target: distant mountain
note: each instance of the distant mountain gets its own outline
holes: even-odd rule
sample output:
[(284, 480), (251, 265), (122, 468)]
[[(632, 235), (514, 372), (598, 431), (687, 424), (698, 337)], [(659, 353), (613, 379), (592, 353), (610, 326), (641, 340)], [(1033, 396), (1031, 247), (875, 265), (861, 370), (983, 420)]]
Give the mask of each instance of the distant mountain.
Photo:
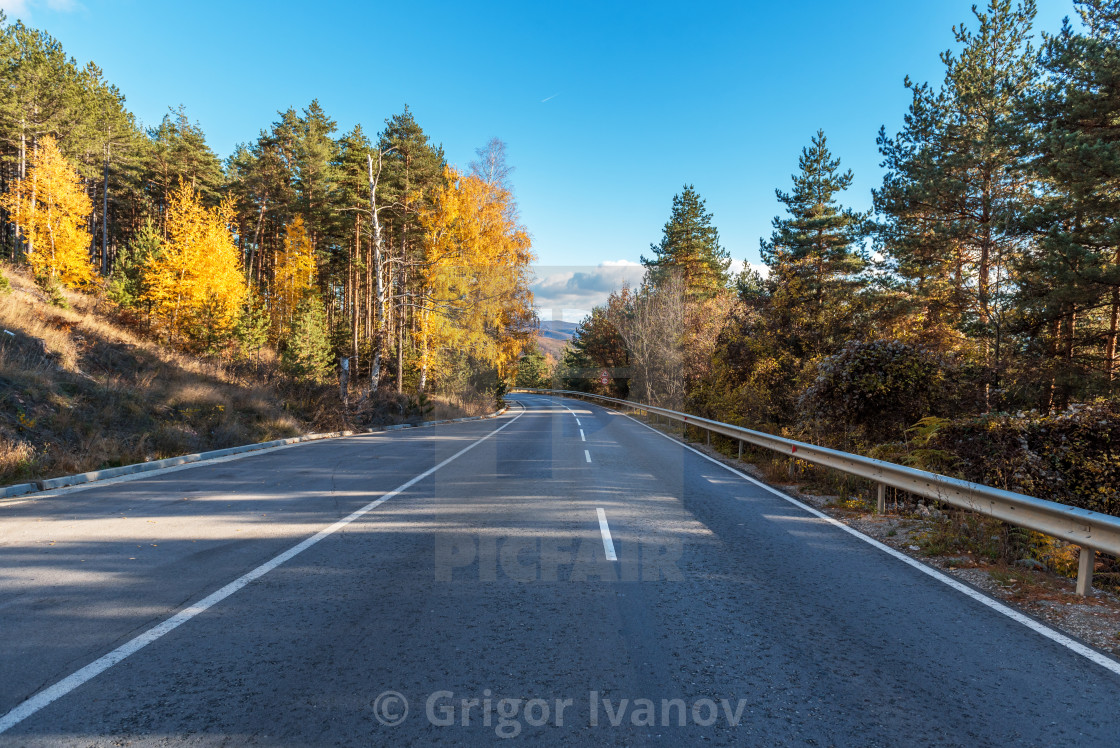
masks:
[(540, 327), (537, 336), (551, 339), (565, 341), (570, 340), (579, 324), (562, 321), (554, 320), (540, 320)]
[(549, 320), (541, 320), (536, 338), (541, 350), (555, 358), (559, 358), (564, 345), (571, 339), (579, 324), (569, 322)]

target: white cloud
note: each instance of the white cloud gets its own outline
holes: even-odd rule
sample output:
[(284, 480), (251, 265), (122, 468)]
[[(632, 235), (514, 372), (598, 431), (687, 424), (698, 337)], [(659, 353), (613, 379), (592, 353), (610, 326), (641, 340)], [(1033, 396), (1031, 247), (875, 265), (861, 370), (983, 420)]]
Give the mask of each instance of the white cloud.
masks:
[[(635, 287), (640, 285), (645, 273), (645, 267), (638, 262), (623, 259), (606, 261), (594, 266), (534, 266), (536, 278), (531, 287), (540, 319), (548, 320), (559, 319), (570, 322), (579, 322), (596, 306), (604, 305), (612, 291), (618, 290), (625, 284)], [(733, 259), (729, 269), (734, 278), (747, 263), (764, 278), (769, 276), (769, 268), (761, 263), (750, 263)]]
[(83, 8), (77, 0), (0, 0), (0, 8), (8, 17), (10, 21), (18, 18), (26, 22), (30, 19), (33, 9), (45, 7), (50, 11), (68, 13)]
[(628, 260), (614, 260), (601, 263), (595, 266), (535, 266), (536, 279), (532, 286), (538, 313), (542, 319), (560, 319), (578, 323), (593, 307), (605, 304), (611, 292), (620, 289), (625, 283), (635, 287), (640, 284), (645, 271), (641, 264)]
[(733, 277), (739, 274), (745, 266), (749, 264), (751, 268), (765, 278), (769, 277), (769, 267), (762, 263), (748, 263), (742, 260), (732, 259), (730, 264), (729, 271)]
[(0, 8), (5, 14), (9, 16), (9, 19), (13, 19), (27, 15), (27, 0), (0, 0)]

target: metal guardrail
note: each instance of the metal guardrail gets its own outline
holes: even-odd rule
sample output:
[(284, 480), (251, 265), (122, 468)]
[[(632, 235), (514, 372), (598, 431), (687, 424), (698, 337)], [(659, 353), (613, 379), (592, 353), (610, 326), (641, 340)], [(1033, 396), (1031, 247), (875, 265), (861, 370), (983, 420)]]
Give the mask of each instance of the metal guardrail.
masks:
[(1096, 550), (1120, 556), (1120, 517), (1109, 515), (888, 462), (805, 443), (646, 404), (575, 391), (519, 389), (517, 391), (547, 395), (560, 395), (613, 404), (673, 420), (808, 462), (870, 480), (878, 484), (878, 511), (884, 511), (886, 486), (969, 510), (1079, 545), (1080, 551), (1077, 593), (1084, 596), (1090, 591)]

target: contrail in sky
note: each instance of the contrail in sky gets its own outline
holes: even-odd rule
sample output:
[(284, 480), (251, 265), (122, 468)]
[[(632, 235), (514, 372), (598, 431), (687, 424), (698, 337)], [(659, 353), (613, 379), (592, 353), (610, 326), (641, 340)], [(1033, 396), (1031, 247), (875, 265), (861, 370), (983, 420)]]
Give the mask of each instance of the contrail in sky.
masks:
[(557, 93), (545, 98), (541, 100), (541, 103), (544, 103), (554, 98), (559, 94)]

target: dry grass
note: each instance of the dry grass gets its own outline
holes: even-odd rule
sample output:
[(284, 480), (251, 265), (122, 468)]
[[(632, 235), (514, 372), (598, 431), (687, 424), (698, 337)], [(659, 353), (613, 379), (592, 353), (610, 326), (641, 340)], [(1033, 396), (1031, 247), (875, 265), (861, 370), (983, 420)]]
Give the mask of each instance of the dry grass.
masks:
[(30, 476), (34, 470), (35, 454), (33, 448), (27, 442), (19, 442), (4, 438), (0, 438), (0, 474), (11, 476), (17, 480), (24, 476)]
[[(62, 291), (68, 308), (55, 307), (22, 269), (0, 263), (0, 271), (11, 281), (12, 293), (0, 294), (0, 485), (238, 445), (318, 431), (331, 431), (419, 419), (419, 415), (408, 407), (408, 399), (394, 393), (381, 393), (372, 400), (360, 400), (348, 413), (341, 408), (336, 387), (296, 380), (282, 374), (269, 351), (252, 364), (197, 358), (163, 346), (120, 317), (112, 306), (94, 295)], [(432, 397), (431, 410), (423, 419), (459, 417), (485, 410), (483, 403)]]

